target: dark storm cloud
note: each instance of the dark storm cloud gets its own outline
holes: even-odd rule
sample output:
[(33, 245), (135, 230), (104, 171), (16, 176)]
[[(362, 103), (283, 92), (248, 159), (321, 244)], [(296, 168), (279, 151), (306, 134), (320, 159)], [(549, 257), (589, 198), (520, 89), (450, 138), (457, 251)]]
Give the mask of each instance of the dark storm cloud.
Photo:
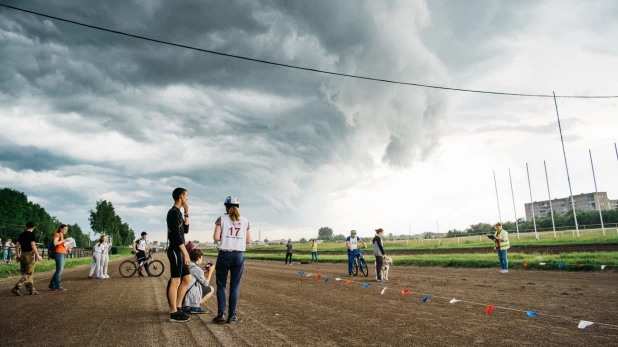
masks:
[[(269, 206), (276, 209), (291, 208), (304, 190), (322, 186), (321, 180), (332, 180), (338, 189), (355, 183), (343, 177), (309, 177), (325, 166), (370, 170), (373, 164), (368, 149), (386, 144), (383, 162), (394, 167), (405, 167), (430, 155), (439, 142), (439, 129), (445, 108), (444, 96), (438, 94), (275, 67), (177, 48), (107, 33), (0, 8), (0, 102), (14, 110), (28, 109), (69, 136), (88, 136), (96, 145), (114, 149), (118, 157), (96, 153), (86, 157), (76, 150), (52, 154), (45, 143), (29, 146), (27, 152), (13, 148), (0, 160), (13, 169), (52, 170), (60, 167), (87, 163), (110, 172), (71, 172), (89, 181), (70, 191), (76, 195), (87, 184), (99, 185), (88, 193), (91, 200), (108, 193), (132, 208), (171, 200), (166, 189), (184, 184), (204, 200), (217, 202), (230, 193), (242, 195), (244, 204)], [(7, 2), (35, 11), (144, 36), (238, 55), (327, 70), (398, 79), (427, 78), (434, 81), (442, 78), (439, 62), (423, 49), (414, 29), (397, 36), (397, 27), (378, 21), (408, 3), (267, 1), (140, 1), (108, 2), (56, 1)], [(116, 132), (131, 140), (117, 144)], [(396, 109), (387, 105), (404, 98)], [(148, 180), (149, 184), (140, 188), (138, 180)], [(139, 189), (149, 192), (143, 196), (136, 193)], [(423, 12), (422, 6), (407, 10)], [(80, 143), (87, 151), (91, 143)], [(17, 165), (37, 161), (41, 164)], [(108, 137), (101, 143), (100, 134)]]
[[(47, 150), (38, 148), (31, 146), (20, 146), (15, 144), (0, 142), (0, 166), (10, 168), (17, 171), (24, 170), (44, 171), (57, 169), (58, 167), (76, 164), (76, 161), (71, 158), (61, 155), (57, 155)], [(23, 136), (28, 136), (28, 134), (23, 134)]]

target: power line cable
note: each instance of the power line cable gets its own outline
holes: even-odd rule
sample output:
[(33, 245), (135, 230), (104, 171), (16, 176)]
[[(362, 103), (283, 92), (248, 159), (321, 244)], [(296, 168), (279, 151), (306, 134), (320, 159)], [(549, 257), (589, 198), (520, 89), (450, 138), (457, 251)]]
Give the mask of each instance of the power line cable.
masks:
[[(412, 86), (442, 90), (509, 96), (532, 97), (553, 98), (554, 95), (546, 94), (536, 94), (514, 93), (457, 88), (455, 88), (392, 80), (355, 75), (334, 72), (286, 64), (242, 56), (219, 52), (171, 42), (128, 33), (97, 26), (53, 16), (0, 3), (0, 7), (3, 7), (55, 20), (116, 34), (148, 41), (202, 52), (227, 57), (265, 64), (288, 68), (331, 75), (393, 84)], [(566, 95), (568, 96), (556, 96), (554, 97), (561, 98), (592, 99), (601, 99), (618, 98), (618, 95), (596, 96)]]

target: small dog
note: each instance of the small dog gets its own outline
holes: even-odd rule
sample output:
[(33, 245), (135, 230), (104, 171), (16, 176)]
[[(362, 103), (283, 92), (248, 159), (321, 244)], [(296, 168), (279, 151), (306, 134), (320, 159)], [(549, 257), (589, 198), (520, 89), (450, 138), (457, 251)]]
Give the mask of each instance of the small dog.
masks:
[(383, 265), (381, 271), (381, 278), (386, 281), (390, 280), (389, 279), (389, 272), (390, 266), (393, 266), (393, 261), (391, 257), (386, 256), (383, 261)]

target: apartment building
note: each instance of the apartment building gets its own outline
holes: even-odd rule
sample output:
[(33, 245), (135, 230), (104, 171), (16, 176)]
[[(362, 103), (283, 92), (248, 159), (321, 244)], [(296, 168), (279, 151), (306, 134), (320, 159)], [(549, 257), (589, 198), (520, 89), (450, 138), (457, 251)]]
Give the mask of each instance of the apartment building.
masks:
[[(609, 200), (606, 192), (601, 192), (597, 193), (587, 193), (573, 196), (575, 208), (576, 211), (592, 211), (597, 210), (597, 201), (602, 211), (603, 210), (617, 209), (617, 200)], [(534, 202), (533, 204), (527, 203), (525, 205), (525, 213), (527, 222), (532, 220), (532, 206), (534, 209), (534, 214), (536, 218), (544, 218), (550, 216), (550, 203), (548, 199), (544, 201)], [(550, 200), (555, 215), (563, 215), (571, 211), (572, 207), (570, 197), (563, 198)]]

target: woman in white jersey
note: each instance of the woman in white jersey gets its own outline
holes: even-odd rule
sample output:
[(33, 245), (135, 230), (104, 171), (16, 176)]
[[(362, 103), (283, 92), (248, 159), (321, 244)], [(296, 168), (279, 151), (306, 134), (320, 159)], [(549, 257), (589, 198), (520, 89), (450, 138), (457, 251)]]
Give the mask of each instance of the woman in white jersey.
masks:
[(105, 241), (105, 236), (101, 236), (99, 241), (93, 248), (93, 258), (88, 278), (93, 280), (93, 275), (96, 270), (96, 277), (97, 279), (101, 279), (101, 256), (103, 248), (103, 244)]
[[(240, 321), (236, 316), (236, 311), (239, 294), (240, 282), (243, 273), (244, 265), (244, 252), (247, 244), (251, 244), (249, 219), (240, 216), (239, 205), (239, 198), (228, 196), (224, 203), (227, 213), (217, 219), (213, 237), (215, 241), (219, 242), (219, 251), (216, 264), (216, 276), (217, 292), (218, 314), (212, 321), (218, 324), (225, 323), (232, 324)], [(230, 288), (228, 314), (227, 321), (225, 317), (226, 301), (226, 285), (228, 274), (230, 274)]]

